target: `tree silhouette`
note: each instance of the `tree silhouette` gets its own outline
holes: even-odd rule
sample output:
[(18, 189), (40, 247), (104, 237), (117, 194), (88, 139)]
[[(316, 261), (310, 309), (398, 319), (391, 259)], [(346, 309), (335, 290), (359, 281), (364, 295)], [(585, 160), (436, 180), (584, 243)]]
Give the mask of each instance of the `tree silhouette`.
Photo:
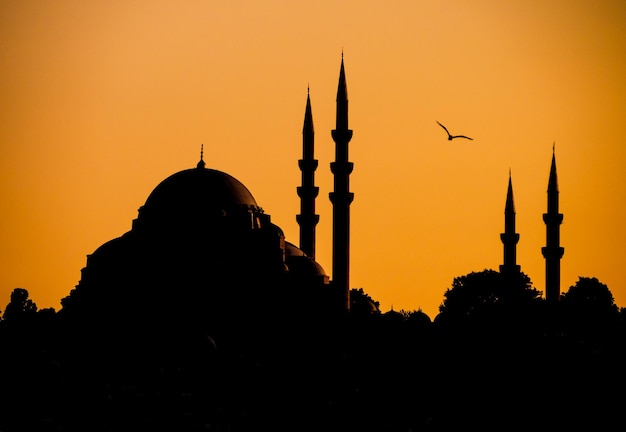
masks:
[(563, 326), (567, 335), (577, 339), (581, 342), (603, 339), (613, 337), (612, 332), (618, 329), (618, 324), (620, 320), (620, 312), (607, 285), (603, 284), (596, 277), (579, 277), (578, 281), (561, 296), (560, 304), (563, 318)]
[[(153, 304), (134, 301), (134, 318), (115, 325), (113, 314), (96, 336), (92, 328), (50, 309), (38, 310), (25, 289), (15, 289), (0, 325), (0, 370), (6, 371), (0, 387), (0, 428), (4, 431), (41, 430), (152, 430), (163, 427), (180, 431), (210, 430), (292, 429), (286, 413), (296, 422), (307, 421), (307, 430), (328, 428), (329, 423), (342, 430), (450, 430), (475, 426), (487, 429), (512, 423), (530, 429), (540, 424), (556, 428), (585, 425), (599, 430), (617, 420), (624, 402), (626, 381), (620, 372), (626, 359), (624, 309), (619, 311), (607, 286), (592, 278), (582, 278), (561, 297), (556, 309), (549, 309), (525, 274), (484, 270), (455, 278), (446, 293), (434, 322), (420, 310), (379, 312), (377, 303), (362, 288), (351, 290), (351, 313), (335, 317), (324, 306), (328, 298), (305, 285), (276, 283), (265, 290), (246, 289), (246, 277), (224, 293), (242, 298), (236, 310), (209, 317), (202, 297), (187, 297), (194, 290), (181, 287), (182, 297), (169, 299), (152, 311)], [(536, 331), (546, 310), (557, 315), (562, 332), (550, 333)], [(82, 312), (93, 315), (88, 307)]]
[(566, 305), (571, 308), (582, 309), (595, 314), (613, 314), (618, 312), (618, 307), (615, 305), (613, 296), (606, 284), (600, 282), (596, 277), (579, 277), (578, 281), (563, 294), (561, 300)]
[(454, 278), (452, 285), (444, 294), (444, 300), (439, 308), (440, 314), (434, 319), (437, 323), (449, 328), (462, 328), (468, 325), (472, 330), (475, 326), (482, 327), (502, 328), (502, 324), (520, 324), (519, 320), (525, 320), (534, 308), (538, 306), (541, 293), (533, 288), (529, 277), (522, 272), (512, 275), (506, 275), (491, 269), (481, 271)]
[(29, 294), (27, 290), (23, 288), (15, 288), (10, 297), (10, 301), (6, 307), (3, 316), (4, 320), (8, 323), (20, 320), (22, 320), (34, 317), (37, 311), (37, 305), (29, 298)]
[(56, 315), (53, 308), (37, 309), (37, 305), (29, 297), (28, 291), (23, 288), (17, 288), (12, 291), (9, 303), (6, 307), (0, 327), (0, 369), (3, 373), (0, 388), (0, 429), (8, 431), (35, 430), (42, 430), (51, 425), (43, 425), (47, 421), (52, 421), (49, 414), (58, 408), (60, 379), (58, 363), (55, 357), (57, 346), (55, 319)]
[(376, 313), (380, 313), (379, 306), (379, 302), (374, 300), (367, 294), (365, 292), (363, 288), (353, 288), (350, 292), (350, 308), (352, 313), (363, 314), (367, 315)]

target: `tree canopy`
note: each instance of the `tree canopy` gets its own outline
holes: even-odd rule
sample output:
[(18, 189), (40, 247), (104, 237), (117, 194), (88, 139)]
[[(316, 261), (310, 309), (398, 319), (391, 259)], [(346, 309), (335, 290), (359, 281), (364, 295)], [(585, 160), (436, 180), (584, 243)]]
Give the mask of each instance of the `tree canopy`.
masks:
[(449, 328), (462, 328), (467, 325), (490, 326), (497, 326), (502, 324), (506, 321), (511, 322), (522, 319), (530, 314), (532, 309), (538, 306), (542, 293), (534, 288), (529, 277), (521, 272), (511, 275), (505, 275), (490, 268), (479, 272), (473, 272), (453, 279), (452, 286), (445, 291), (443, 301), (439, 308), (440, 312), (436, 319), (439, 324)]
[(38, 309), (36, 304), (29, 298), (29, 294), (27, 290), (23, 288), (15, 288), (10, 297), (10, 301), (6, 307), (2, 318), (7, 322), (11, 322), (19, 320), (26, 319), (35, 315)]

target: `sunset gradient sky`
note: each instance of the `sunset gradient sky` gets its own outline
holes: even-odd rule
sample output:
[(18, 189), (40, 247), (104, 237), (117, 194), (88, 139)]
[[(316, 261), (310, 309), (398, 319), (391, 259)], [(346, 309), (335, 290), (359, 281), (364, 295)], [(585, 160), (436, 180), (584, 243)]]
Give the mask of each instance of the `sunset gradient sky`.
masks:
[[(519, 240), (517, 262), (539, 291), (545, 290), (544, 247), (548, 173), (555, 144), (560, 195), (561, 227), (561, 292), (583, 277), (596, 277), (610, 288), (617, 305), (626, 308), (626, 137), (626, 1), (567, 0), (319, 1), (269, 0), (257, 1), (5, 0), (0, 3), (0, 288), (0, 310), (4, 310), (14, 287), (26, 288), (38, 306), (60, 308), (60, 302), (78, 282), (88, 254), (105, 242), (125, 233), (153, 188), (170, 174), (195, 166), (203, 143), (206, 166), (229, 173), (245, 184), (261, 206), (285, 232), (287, 240), (297, 245), (300, 173), (297, 162), (302, 156), (302, 128), (309, 85), (315, 130), (318, 197), (317, 259), (331, 277), (332, 210), (330, 200), (335, 102), (342, 50), (344, 54), (353, 135), (348, 158), (354, 165), (349, 188), (356, 195), (351, 208), (351, 287), (362, 288), (386, 310), (423, 310), (433, 319), (454, 277), (485, 269), (497, 269), (503, 259), (504, 206), (510, 170), (512, 176)], [(436, 121), (475, 140), (448, 140)]]

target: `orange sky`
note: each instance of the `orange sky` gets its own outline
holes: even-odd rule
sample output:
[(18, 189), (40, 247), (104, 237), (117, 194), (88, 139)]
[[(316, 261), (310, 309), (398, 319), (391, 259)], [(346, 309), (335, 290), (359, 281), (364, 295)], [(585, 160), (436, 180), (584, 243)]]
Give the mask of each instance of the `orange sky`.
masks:
[[(78, 282), (87, 256), (103, 243), (126, 232), (152, 189), (167, 176), (198, 163), (200, 144), (204, 144), (207, 167), (223, 170), (243, 182), (275, 224), (282, 227), (288, 240), (298, 245), (299, 167), (306, 96), (309, 84), (315, 128), (318, 198), (317, 260), (331, 274), (331, 172), (336, 91), (342, 49), (344, 53), (353, 137), (348, 158), (354, 163), (350, 189), (356, 195), (351, 208), (351, 286), (363, 289), (386, 309), (424, 310), (433, 319), (454, 277), (489, 268), (497, 270), (503, 259), (504, 208), (508, 176), (512, 172), (519, 238), (517, 262), (543, 292), (546, 194), (553, 142), (556, 146), (562, 225), (561, 291), (565, 291), (581, 276), (596, 277), (610, 288), (619, 307), (626, 307), (625, 226), (626, 144), (621, 134), (626, 116), (626, 4), (622, 1), (377, 1), (105, 1), (99, 2), (6, 0), (0, 3), (0, 242), (0, 309), (4, 309), (14, 288), (25, 287), (39, 307), (60, 308), (60, 301)], [(475, 139), (447, 141), (436, 120)]]

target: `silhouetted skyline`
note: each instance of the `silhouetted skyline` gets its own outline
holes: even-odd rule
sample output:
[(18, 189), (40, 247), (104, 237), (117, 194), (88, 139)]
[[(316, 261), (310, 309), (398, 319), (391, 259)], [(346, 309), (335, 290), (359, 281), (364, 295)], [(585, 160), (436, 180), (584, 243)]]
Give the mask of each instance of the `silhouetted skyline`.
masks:
[[(350, 127), (354, 132), (349, 155), (356, 168), (350, 178), (350, 190), (356, 197), (351, 205), (350, 286), (364, 289), (380, 302), (382, 310), (421, 309), (433, 316), (454, 276), (502, 265), (502, 208), (509, 168), (514, 176), (517, 212), (517, 262), (541, 291), (545, 291), (545, 225), (543, 221), (551, 145), (556, 141), (559, 175), (561, 225), (561, 288), (572, 286), (580, 276), (596, 277), (611, 288), (619, 305), (626, 304), (626, 277), (619, 271), (625, 232), (619, 231), (624, 195), (626, 151), (613, 137), (613, 126), (624, 118), (621, 50), (626, 42), (619, 18), (625, 9), (623, 3), (533, 5), (522, 2), (473, 4), (457, 0), (447, 5), (353, 5), (321, 1), (312, 9), (268, 1), (261, 5), (215, 5), (202, 3), (146, 6), (61, 4), (53, 7), (17, 3), (4, 5), (2, 36), (7, 54), (0, 69), (5, 109), (0, 136), (5, 156), (0, 171), (3, 249), (0, 253), (0, 298), (7, 302), (14, 287), (26, 287), (40, 306), (60, 307), (59, 300), (78, 283), (87, 253), (127, 229), (154, 184), (196, 160), (199, 144), (204, 144), (206, 164), (232, 174), (246, 184), (293, 243), (298, 244), (300, 200), (294, 190), (300, 183), (301, 121), (308, 86), (315, 116), (318, 201), (315, 258), (330, 273), (332, 268), (332, 173), (335, 145), (330, 132), (335, 126), (338, 57), (343, 49), (350, 87)], [(436, 119), (455, 133), (465, 133), (475, 140), (448, 142)]]
[[(561, 256), (558, 182), (554, 147), (547, 191), (545, 260), (549, 291), (545, 299), (516, 262), (517, 235), (511, 173), (505, 202), (502, 264), (499, 271), (486, 269), (454, 277), (433, 320), (421, 310), (380, 311), (380, 302), (365, 290), (349, 288), (351, 194), (348, 179), (354, 165), (347, 160), (349, 140), (346, 76), (342, 57), (337, 96), (336, 159), (331, 165), (336, 187), (329, 197), (333, 204), (333, 265), (331, 278), (316, 260), (288, 241), (283, 230), (261, 206), (246, 185), (228, 173), (207, 166), (201, 144), (198, 163), (162, 179), (147, 196), (129, 230), (103, 243), (87, 256), (78, 285), (61, 300), (62, 310), (39, 309), (26, 288), (15, 288), (0, 320), (0, 369), (8, 374), (0, 390), (0, 429), (10, 432), (96, 430), (109, 431), (169, 429), (180, 431), (320, 430), (391, 432), (410, 430), (516, 426), (560, 428), (581, 427), (601, 430), (622, 420), (619, 408), (624, 402), (622, 365), (626, 359), (626, 308), (618, 308), (609, 288), (596, 278), (582, 278), (562, 292), (559, 283)], [(295, 189), (302, 200), (300, 216), (303, 244), (314, 252), (315, 207), (313, 121), (310, 99), (307, 94), (302, 144), (302, 184)]]

